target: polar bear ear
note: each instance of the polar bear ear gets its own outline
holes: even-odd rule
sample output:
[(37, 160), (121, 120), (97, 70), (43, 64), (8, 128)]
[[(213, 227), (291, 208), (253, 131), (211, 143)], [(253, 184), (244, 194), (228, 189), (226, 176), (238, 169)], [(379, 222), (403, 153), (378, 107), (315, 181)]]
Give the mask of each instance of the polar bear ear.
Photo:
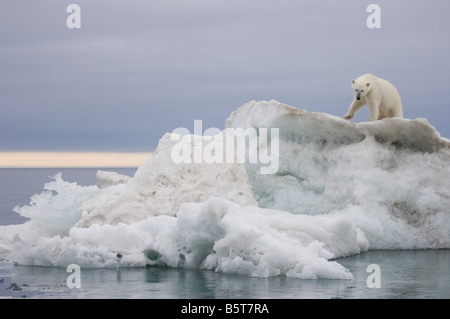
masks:
[(355, 82), (354, 78), (352, 81), (352, 84), (356, 83)]
[(370, 83), (366, 83), (366, 86), (369, 87), (370, 85)]

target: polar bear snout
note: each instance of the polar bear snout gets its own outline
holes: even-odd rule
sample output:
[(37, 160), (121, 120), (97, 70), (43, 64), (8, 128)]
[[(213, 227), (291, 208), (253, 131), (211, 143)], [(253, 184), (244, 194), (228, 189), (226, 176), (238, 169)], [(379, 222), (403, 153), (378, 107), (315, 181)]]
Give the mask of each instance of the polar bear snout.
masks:
[(358, 91), (356, 98), (358, 100), (362, 99), (361, 98), (361, 96), (359, 92)]

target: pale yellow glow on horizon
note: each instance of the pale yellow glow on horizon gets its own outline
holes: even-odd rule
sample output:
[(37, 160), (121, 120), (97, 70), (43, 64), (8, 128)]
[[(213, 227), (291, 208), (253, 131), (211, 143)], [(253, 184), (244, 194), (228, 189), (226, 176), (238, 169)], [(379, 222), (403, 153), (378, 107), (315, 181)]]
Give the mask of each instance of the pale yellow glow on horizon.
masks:
[(150, 157), (151, 153), (130, 153), (108, 152), (0, 152), (0, 167), (3, 168), (64, 168), (99, 167), (137, 167), (141, 165)]

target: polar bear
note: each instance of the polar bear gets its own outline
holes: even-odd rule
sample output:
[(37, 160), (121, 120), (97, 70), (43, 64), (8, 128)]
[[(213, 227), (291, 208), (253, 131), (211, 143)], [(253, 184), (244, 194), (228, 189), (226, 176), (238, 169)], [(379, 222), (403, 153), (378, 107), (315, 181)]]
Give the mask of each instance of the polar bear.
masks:
[(352, 81), (352, 86), (355, 96), (353, 101), (344, 117), (346, 119), (351, 119), (358, 110), (363, 106), (367, 104), (369, 111), (369, 121), (382, 120), (380, 119), (395, 117), (403, 117), (401, 98), (396, 88), (389, 82), (381, 78), (379, 78), (371, 74), (364, 74), (357, 79)]

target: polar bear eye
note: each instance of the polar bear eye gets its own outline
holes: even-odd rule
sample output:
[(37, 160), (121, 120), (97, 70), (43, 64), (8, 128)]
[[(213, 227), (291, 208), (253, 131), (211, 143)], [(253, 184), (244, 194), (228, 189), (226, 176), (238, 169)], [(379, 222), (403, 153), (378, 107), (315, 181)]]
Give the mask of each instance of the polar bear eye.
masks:
[(361, 92), (364, 92), (364, 90), (361, 90)]

